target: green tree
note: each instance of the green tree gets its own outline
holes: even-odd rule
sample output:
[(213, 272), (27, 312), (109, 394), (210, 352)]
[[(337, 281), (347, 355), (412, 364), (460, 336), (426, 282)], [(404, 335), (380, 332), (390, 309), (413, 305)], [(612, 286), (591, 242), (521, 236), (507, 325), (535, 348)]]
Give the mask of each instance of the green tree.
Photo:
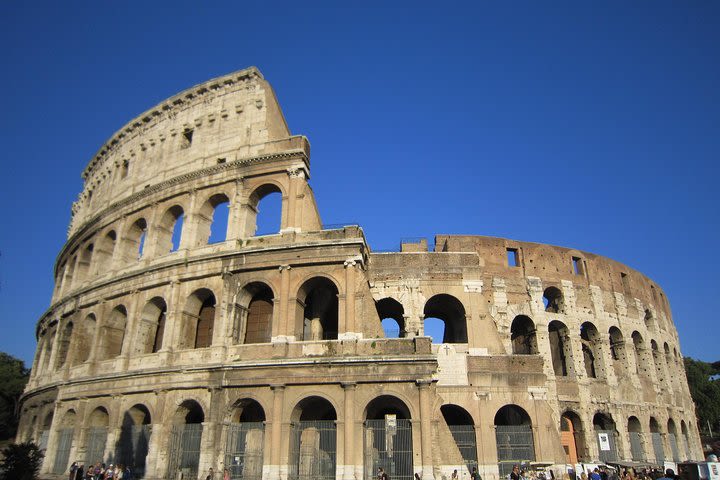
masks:
[(17, 429), (18, 419), (18, 402), (21, 395), (29, 378), (29, 370), (25, 368), (23, 361), (3, 352), (0, 352), (0, 440), (5, 440), (14, 437)]
[(3, 459), (0, 463), (0, 480), (34, 480), (37, 478), (43, 455), (38, 446), (31, 442), (17, 444), (10, 444), (2, 450)]
[(701, 431), (706, 431), (709, 423), (714, 435), (720, 433), (720, 377), (720, 362), (709, 363), (685, 357), (685, 368), (691, 395), (696, 405), (696, 412), (698, 420), (698, 426)]

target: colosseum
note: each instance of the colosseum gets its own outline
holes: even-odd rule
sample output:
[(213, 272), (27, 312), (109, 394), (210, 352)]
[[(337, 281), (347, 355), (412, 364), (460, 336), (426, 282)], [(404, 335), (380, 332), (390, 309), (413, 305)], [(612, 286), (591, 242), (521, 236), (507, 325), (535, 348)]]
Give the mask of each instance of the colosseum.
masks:
[[(44, 450), (43, 478), (66, 478), (70, 462), (126, 464), (139, 479), (204, 479), (210, 468), (246, 480), (371, 480), (381, 466), (393, 480), (450, 478), (454, 469), (467, 480), (475, 467), (485, 480), (504, 478), (515, 463), (548, 470), (561, 479), (575, 464), (657, 464), (702, 457), (701, 446), (676, 332), (665, 293), (650, 277), (610, 259), (575, 249), (483, 236), (437, 235), (431, 250), (425, 240), (401, 242), (397, 252), (372, 252), (359, 225), (323, 226), (310, 185), (310, 145), (303, 135), (291, 135), (271, 86), (256, 68), (248, 68), (187, 89), (129, 121), (102, 146), (83, 171), (84, 187), (73, 207), (67, 240), (57, 258), (51, 305), (36, 324), (37, 349), (30, 380), (22, 399), (18, 441), (33, 440)], [(256, 231), (263, 201), (273, 193), (279, 200), (278, 231), (261, 235)]]

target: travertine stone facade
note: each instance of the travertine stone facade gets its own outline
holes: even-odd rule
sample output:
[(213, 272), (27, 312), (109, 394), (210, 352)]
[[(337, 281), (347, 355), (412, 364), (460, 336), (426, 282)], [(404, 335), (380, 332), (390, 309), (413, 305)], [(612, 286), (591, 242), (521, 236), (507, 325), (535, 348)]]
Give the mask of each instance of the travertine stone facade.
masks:
[[(83, 172), (84, 188), (74, 206), (67, 241), (56, 261), (56, 284), (50, 307), (37, 324), (38, 349), (23, 402), (19, 439), (37, 441), (47, 450), (42, 474), (61, 476), (72, 461), (130, 464), (140, 477), (151, 479), (203, 478), (208, 468), (229, 469), (234, 479), (371, 479), (381, 466), (394, 478), (447, 478), (455, 468), (466, 478), (475, 466), (486, 480), (503, 476), (514, 462), (547, 462), (560, 474), (566, 464), (581, 461), (642, 461), (652, 463), (700, 458), (701, 447), (669, 305), (661, 288), (642, 274), (612, 260), (577, 250), (482, 236), (437, 236), (433, 252), (424, 241), (404, 244), (398, 253), (372, 253), (360, 227), (323, 228), (310, 185), (309, 143), (304, 136), (291, 136), (271, 87), (254, 67), (188, 89), (132, 120), (101, 148)], [(265, 197), (280, 194), (279, 232), (256, 236), (256, 221)], [(433, 323), (443, 328), (433, 339), (424, 335)]]

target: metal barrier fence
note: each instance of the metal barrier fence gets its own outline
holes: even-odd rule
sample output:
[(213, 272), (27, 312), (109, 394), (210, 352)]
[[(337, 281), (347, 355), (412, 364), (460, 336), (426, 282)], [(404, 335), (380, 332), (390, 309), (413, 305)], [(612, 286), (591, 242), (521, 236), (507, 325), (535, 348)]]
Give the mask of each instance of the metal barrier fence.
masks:
[(644, 451), (642, 443), (641, 433), (637, 432), (629, 432), (630, 440), (631, 452), (632, 460), (638, 462), (644, 461), (645, 459)]
[(410, 420), (398, 419), (389, 422), (384, 419), (378, 420), (366, 420), (364, 431), (364, 479), (369, 480), (376, 478), (376, 471), (381, 467), (386, 471), (392, 480), (413, 480), (413, 462), (412, 429)]
[[(456, 467), (461, 472), (465, 469), (468, 476), (472, 473), (472, 469), (478, 466), (475, 429), (473, 425), (448, 425), (450, 431), (463, 460), (463, 464)], [(460, 478), (464, 477), (461, 473)]]
[(303, 421), (295, 423), (291, 426), (290, 451), (290, 459), (288, 467), (288, 479), (293, 480), (335, 480), (336, 470), (336, 425), (335, 420), (329, 421)]
[(117, 463), (129, 466), (135, 478), (144, 478), (146, 467), (146, 459), (152, 430), (150, 425), (131, 425), (122, 427), (115, 455)]
[(43, 430), (40, 436), (39, 443), (39, 449), (44, 453), (47, 449), (48, 442), (50, 430)]
[(665, 459), (663, 443), (661, 434), (654, 431), (651, 435), (652, 441), (655, 457), (656, 463), (662, 465)]
[(86, 465), (90, 464), (94, 464), (98, 462), (104, 463), (106, 460), (104, 456), (107, 439), (107, 434), (108, 432), (107, 427), (92, 427), (88, 429), (87, 438), (87, 442), (85, 462)]
[(227, 439), (225, 447), (225, 467), (229, 470), (232, 480), (258, 480), (262, 479), (264, 422), (231, 423), (227, 428)]
[(498, 461), (498, 465), (501, 477), (508, 475), (512, 470), (513, 465), (527, 464), (535, 459), (534, 446), (532, 428), (530, 425), (509, 426), (501, 426), (499, 425), (495, 427)]
[(680, 456), (676, 435), (672, 433), (669, 433), (668, 435), (670, 447), (671, 449), (672, 459), (675, 463), (680, 461)]
[(52, 473), (61, 474), (66, 473), (68, 467), (70, 451), (71, 449), (74, 430), (73, 428), (64, 428), (57, 431), (57, 448)]
[(618, 461), (615, 433), (613, 430), (595, 430), (596, 438), (598, 444), (599, 460), (605, 463)]
[(202, 424), (183, 424), (173, 426), (170, 437), (170, 456), (167, 477), (174, 480), (179, 478), (195, 480), (198, 476), (198, 472), (200, 452), (200, 447), (203, 429)]

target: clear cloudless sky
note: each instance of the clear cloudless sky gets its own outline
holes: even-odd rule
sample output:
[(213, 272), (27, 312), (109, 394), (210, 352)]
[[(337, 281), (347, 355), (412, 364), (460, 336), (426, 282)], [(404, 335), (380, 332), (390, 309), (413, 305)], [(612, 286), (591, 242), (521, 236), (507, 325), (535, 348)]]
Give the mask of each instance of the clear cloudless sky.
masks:
[(360, 223), (373, 250), (397, 248), (401, 238), (447, 233), (488, 235), (560, 245), (608, 256), (648, 275), (668, 293), (684, 355), (709, 361), (720, 360), (718, 323), (718, 183), (720, 144), (720, 1), (509, 2), (173, 2), (131, 0), (122, 2), (0, 2), (0, 37), (3, 47), (0, 80), (0, 349), (32, 363), (36, 320), (49, 307), (55, 258), (65, 241), (71, 205), (82, 188), (81, 172), (99, 147), (129, 120), (173, 94), (211, 78), (255, 64), (273, 85), (292, 133), (308, 135), (313, 148), (311, 181), (324, 223)]

